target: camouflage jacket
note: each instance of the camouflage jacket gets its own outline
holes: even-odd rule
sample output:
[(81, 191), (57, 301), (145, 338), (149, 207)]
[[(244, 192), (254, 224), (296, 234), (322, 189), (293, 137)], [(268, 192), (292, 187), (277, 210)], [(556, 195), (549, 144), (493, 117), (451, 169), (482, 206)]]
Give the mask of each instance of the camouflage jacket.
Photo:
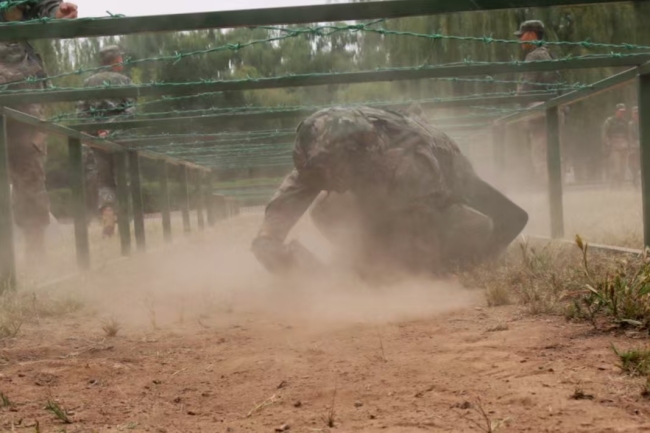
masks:
[[(44, 66), (40, 57), (34, 50), (30, 44), (25, 41), (0, 41), (0, 83), (5, 83), (13, 81), (20, 81), (30, 76), (36, 76), (41, 78), (45, 78)], [(53, 19), (62, 0), (42, 0), (14, 7), (0, 13), (0, 22), (10, 21), (26, 21), (34, 19), (49, 17)]]
[(619, 118), (615, 116), (607, 118), (604, 123), (602, 129), (602, 135), (603, 143), (607, 144), (612, 138), (617, 137), (621, 137), (630, 140), (630, 129), (628, 121)]
[(637, 146), (639, 145), (639, 125), (638, 121), (633, 120), (629, 122), (629, 136), (632, 143), (632, 145)]
[(402, 113), (366, 107), (351, 108), (328, 108), (315, 113), (299, 125), (293, 151), (294, 169), (285, 179), (267, 207), (263, 224), (258, 236), (284, 241), (289, 232), (321, 191), (352, 192), (357, 198), (369, 221), (383, 222), (392, 220), (416, 208), (443, 209), (455, 202), (463, 202), (464, 180), (475, 173), (470, 163), (461, 153), (457, 145), (444, 133)]
[[(562, 77), (559, 71), (532, 71), (524, 73), (522, 79), (524, 82), (518, 85), (518, 93), (536, 91), (550, 91), (554, 89), (553, 83), (554, 84), (561, 82)], [(546, 61), (555, 59), (546, 46), (541, 46), (526, 54), (525, 62)], [(548, 86), (542, 86), (532, 83), (539, 83), (548, 84)]]
[[(135, 100), (132, 98), (122, 98), (120, 99), (86, 100), (80, 101), (77, 105), (77, 116), (83, 118), (94, 118), (98, 120), (105, 120), (109, 117), (109, 121), (115, 121), (129, 116), (135, 112)], [(131, 79), (120, 73), (108, 71), (104, 71), (95, 74), (88, 78), (84, 82), (84, 87), (100, 87), (105, 85), (116, 86), (128, 86), (132, 84)]]

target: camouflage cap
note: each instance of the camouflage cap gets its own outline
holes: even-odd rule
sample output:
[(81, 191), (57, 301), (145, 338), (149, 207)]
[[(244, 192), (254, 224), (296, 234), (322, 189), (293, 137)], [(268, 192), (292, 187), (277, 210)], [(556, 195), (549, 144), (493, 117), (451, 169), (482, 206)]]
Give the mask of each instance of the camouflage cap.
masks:
[(113, 45), (102, 48), (99, 53), (102, 64), (110, 64), (115, 62), (123, 53), (119, 46)]
[(545, 31), (545, 27), (543, 22), (538, 20), (529, 20), (524, 22), (520, 24), (520, 29), (513, 34), (518, 37), (528, 32), (535, 32), (541, 39), (543, 36)]
[(616, 109), (617, 111), (622, 110), (626, 110), (627, 108), (625, 104), (624, 103), (620, 103), (616, 105)]

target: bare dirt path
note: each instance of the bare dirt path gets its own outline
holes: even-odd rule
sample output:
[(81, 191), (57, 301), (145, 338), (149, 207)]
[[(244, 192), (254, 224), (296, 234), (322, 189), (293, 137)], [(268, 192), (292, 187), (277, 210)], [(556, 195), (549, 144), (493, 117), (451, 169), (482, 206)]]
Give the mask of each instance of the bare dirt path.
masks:
[[(343, 432), (474, 432), (489, 431), (481, 409), (498, 432), (650, 432), (650, 403), (641, 396), (641, 381), (620, 374), (610, 344), (627, 347), (636, 343), (625, 336), (594, 334), (589, 327), (567, 323), (561, 318), (533, 318), (514, 308), (486, 308), (481, 291), (463, 289), (450, 283), (408, 282), (395, 287), (371, 288), (347, 279), (322, 282), (274, 280), (256, 265), (246, 248), (258, 218), (248, 217), (219, 228), (208, 239), (126, 261), (37, 296), (71, 296), (85, 305), (78, 313), (62, 318), (41, 318), (25, 325), (16, 339), (0, 341), (0, 390), (12, 403), (0, 409), (0, 431), (37, 432), (271, 432), (284, 430), (294, 432), (338, 431)], [(44, 409), (50, 399), (69, 412), (69, 425)], [(101, 325), (112, 318), (122, 326), (115, 338), (106, 337)]]

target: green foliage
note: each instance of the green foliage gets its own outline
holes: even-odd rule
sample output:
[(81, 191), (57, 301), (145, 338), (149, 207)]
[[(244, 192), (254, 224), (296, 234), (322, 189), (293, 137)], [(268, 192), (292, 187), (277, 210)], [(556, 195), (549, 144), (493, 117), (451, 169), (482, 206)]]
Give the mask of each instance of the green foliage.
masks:
[(639, 348), (634, 348), (624, 351), (619, 351), (613, 344), (612, 346), (613, 350), (620, 360), (620, 367), (622, 371), (632, 376), (646, 376), (650, 375), (650, 349), (646, 348), (638, 349)]
[[(98, 52), (103, 45), (116, 43), (122, 46), (133, 63), (127, 65), (126, 72), (136, 83), (167, 82), (264, 77), (287, 74), (367, 70), (378, 68), (461, 62), (467, 59), (478, 61), (507, 61), (521, 59), (523, 54), (518, 45), (419, 38), (364, 32), (339, 31), (325, 38), (309, 31), (300, 36), (235, 48), (252, 42), (281, 37), (284, 33), (276, 28), (238, 28), (225, 31), (209, 30), (34, 42), (43, 57), (50, 75), (73, 72), (97, 65)], [(645, 2), (465, 13), (390, 20), (373, 26), (399, 31), (506, 39), (513, 39), (513, 33), (522, 20), (536, 18), (546, 22), (548, 40), (650, 44), (650, 39), (645, 24), (650, 16), (650, 5)], [(445, 97), (515, 90), (513, 84), (458, 81), (421, 80), (414, 82), (379, 83), (279, 89), (258, 91), (215, 93), (194, 98), (172, 99), (138, 107), (141, 112), (153, 112), (249, 106), (313, 105), (376, 100)], [(633, 106), (636, 96), (634, 85), (601, 94), (573, 106), (567, 123), (563, 130), (566, 155), (588, 155), (577, 160), (593, 173), (602, 159), (598, 126), (610, 114), (615, 103), (623, 101)], [(47, 175), (52, 190), (66, 186), (65, 153), (53, 150), (64, 144), (56, 141), (51, 144)], [(614, 69), (601, 69), (566, 71), (562, 74), (565, 81), (590, 83), (612, 74)], [(603, 48), (576, 45), (551, 48), (556, 57), (603, 53), (610, 51)], [(248, 130), (296, 128), (296, 120), (276, 120), (236, 126)], [(74, 73), (51, 81), (60, 87), (79, 87), (88, 73)], [(73, 102), (48, 105), (48, 115), (74, 111)], [(207, 52), (159, 62), (143, 62), (148, 58), (194, 52)], [(177, 131), (210, 132), (210, 127), (190, 128), (180, 125)], [(221, 178), (236, 178), (242, 174), (229, 171)], [(502, 79), (515, 81), (520, 77), (513, 74)], [(281, 167), (278, 172), (285, 175), (288, 167)], [(160, 131), (142, 130), (143, 135)], [(257, 176), (258, 172), (250, 171), (246, 176)], [(521, 138), (513, 137), (518, 145)]]
[(650, 264), (644, 259), (640, 261), (621, 261), (613, 270), (609, 270), (605, 274), (594, 272), (590, 266), (587, 253), (588, 245), (577, 236), (577, 243), (583, 255), (583, 268), (586, 281), (584, 293), (574, 300), (575, 316), (589, 321), (594, 327), (599, 328), (602, 317), (620, 326), (631, 326), (643, 329), (650, 329)]

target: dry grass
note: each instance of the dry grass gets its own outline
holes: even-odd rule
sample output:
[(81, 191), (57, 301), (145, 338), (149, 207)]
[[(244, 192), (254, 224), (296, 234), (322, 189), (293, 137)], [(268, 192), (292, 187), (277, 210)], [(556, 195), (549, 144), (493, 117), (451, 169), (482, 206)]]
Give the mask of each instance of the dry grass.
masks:
[(110, 318), (112, 319), (105, 321), (102, 325), (102, 329), (107, 337), (112, 337), (110, 338), (117, 336), (118, 333), (121, 328), (121, 326), (114, 318)]
[(34, 292), (4, 292), (0, 297), (0, 340), (17, 337), (24, 324), (29, 323), (37, 323), (44, 318), (52, 318), (61, 317), (75, 312), (82, 308), (82, 302), (74, 297), (66, 296), (58, 298), (53, 296), (48, 296)]
[(615, 346), (611, 347), (620, 360), (619, 366), (623, 372), (632, 376), (644, 376), (648, 377), (650, 374), (650, 348), (647, 347), (643, 348), (634, 348), (623, 351), (618, 350)]
[(524, 306), (530, 314), (556, 314), (565, 313), (569, 319), (589, 322), (597, 329), (608, 329), (612, 327), (630, 327), (650, 331), (650, 263), (646, 257), (618, 256), (590, 253), (588, 244), (576, 236), (576, 248), (567, 248), (566, 244), (549, 244), (541, 248), (522, 243), (512, 248), (497, 268), (493, 265), (482, 267), (464, 275), (464, 283), (486, 289), (487, 303), (492, 306), (514, 303)]

